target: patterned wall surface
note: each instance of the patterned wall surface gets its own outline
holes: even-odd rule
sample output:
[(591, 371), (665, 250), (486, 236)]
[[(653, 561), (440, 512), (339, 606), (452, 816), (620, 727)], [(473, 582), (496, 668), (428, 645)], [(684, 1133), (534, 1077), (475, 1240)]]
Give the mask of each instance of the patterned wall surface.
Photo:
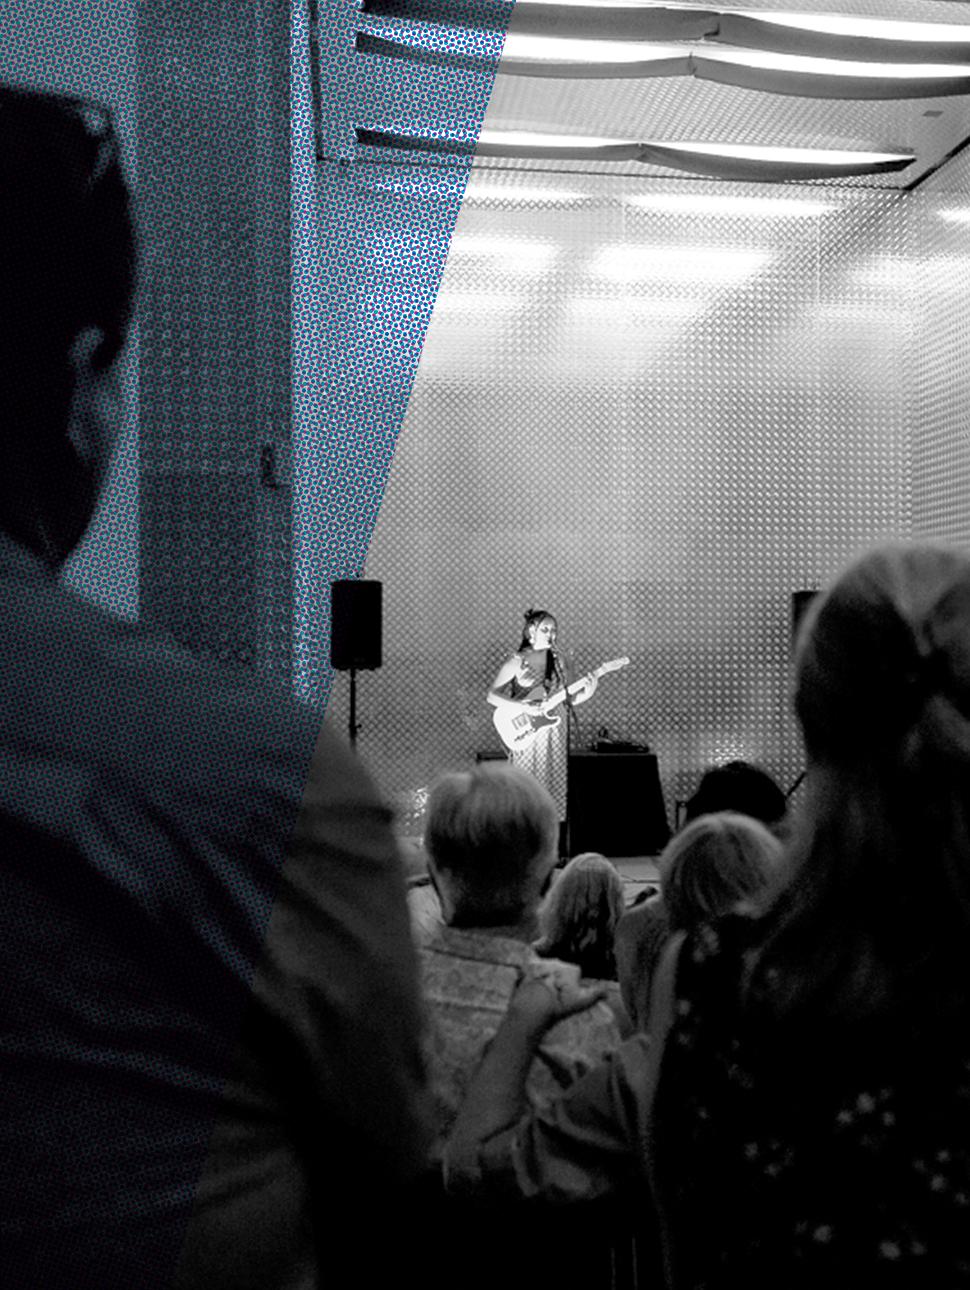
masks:
[[(802, 767), (787, 703), (791, 591), (821, 585), (855, 548), (910, 531), (914, 239), (910, 199), (872, 192), (635, 182), (618, 178), (475, 172), (463, 205), (365, 572), (385, 583), (385, 667), (359, 677), (360, 750), (388, 789), (405, 802), (443, 768), (470, 762), (477, 749), (500, 748), (483, 696), (500, 661), (517, 645), (523, 610), (539, 604), (558, 613), (564, 647), (577, 671), (625, 654), (634, 665), (604, 680), (594, 702), (580, 710), (579, 744), (586, 747), (599, 728), (657, 751), (670, 816), (705, 764), (737, 755), (763, 762), (785, 783)], [(331, 712), (343, 719), (346, 677), (335, 685)]]
[(387, 169), (352, 165), (356, 124), (434, 112), (448, 122), (454, 138), (473, 144), (487, 110), (511, 0), (473, 0), (464, 39), (475, 60), (468, 68), (419, 68), (406, 76), (396, 61), (357, 55), (353, 40), (360, 7), (347, 0), (321, 0), (310, 52), (319, 116), (319, 149), (312, 184), (305, 168), (312, 155), (299, 131), (300, 105), (294, 93), (294, 482), (296, 639), (295, 682), (301, 698), (326, 704), (332, 679), (328, 655), (331, 580), (360, 576), (387, 479), (473, 159), (471, 153), (428, 185), (399, 164)]
[(264, 485), (260, 465), (265, 445), (275, 454), (278, 476), (285, 484), (290, 432), (289, 82), (290, 31), (288, 6), (280, 0), (162, 0), (139, 9), (140, 175), (139, 208), (142, 240), (140, 433), (142, 550), (141, 607), (145, 619), (165, 626), (189, 646), (222, 659), (255, 666), (290, 678), (293, 619), (289, 492)]
[(914, 442), (914, 518), (916, 534), (958, 543), (970, 550), (970, 160), (964, 153), (935, 175), (920, 192), (920, 242), (922, 251), (918, 297), (920, 336), (917, 376), (918, 412)]

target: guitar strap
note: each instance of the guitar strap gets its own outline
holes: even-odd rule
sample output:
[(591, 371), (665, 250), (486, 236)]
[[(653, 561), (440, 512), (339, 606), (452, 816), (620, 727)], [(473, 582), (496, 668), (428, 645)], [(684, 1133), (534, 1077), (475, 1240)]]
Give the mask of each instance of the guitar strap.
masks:
[[(544, 673), (542, 676), (528, 684), (524, 684), (518, 677), (514, 677), (510, 689), (510, 697), (516, 699), (530, 695), (540, 685), (547, 696), (551, 693), (555, 675)], [(527, 676), (536, 676), (532, 669), (528, 669)]]

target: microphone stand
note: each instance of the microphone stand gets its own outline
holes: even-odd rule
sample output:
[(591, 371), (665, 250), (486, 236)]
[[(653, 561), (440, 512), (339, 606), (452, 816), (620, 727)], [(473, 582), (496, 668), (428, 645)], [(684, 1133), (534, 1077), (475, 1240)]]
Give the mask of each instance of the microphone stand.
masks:
[(550, 647), (552, 653), (554, 674), (564, 691), (564, 701), (567, 709), (566, 722), (566, 766), (567, 786), (565, 832), (564, 844), (568, 856), (572, 855), (571, 836), (570, 781), (570, 764), (572, 725), (577, 722), (573, 700), (569, 691), (568, 680), (560, 661), (560, 656), (556, 648)]

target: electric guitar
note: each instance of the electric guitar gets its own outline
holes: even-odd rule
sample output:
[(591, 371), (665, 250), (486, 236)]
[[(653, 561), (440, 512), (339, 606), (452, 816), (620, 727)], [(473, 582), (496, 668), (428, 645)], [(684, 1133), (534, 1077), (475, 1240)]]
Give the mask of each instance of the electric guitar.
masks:
[[(524, 748), (546, 727), (558, 724), (561, 718), (559, 713), (552, 714), (552, 710), (561, 704), (567, 697), (567, 686), (555, 692), (529, 712), (493, 709), (493, 724), (506, 747), (511, 751)], [(626, 667), (631, 661), (627, 656), (606, 662), (568, 686), (568, 694), (572, 695), (582, 689), (593, 679)]]

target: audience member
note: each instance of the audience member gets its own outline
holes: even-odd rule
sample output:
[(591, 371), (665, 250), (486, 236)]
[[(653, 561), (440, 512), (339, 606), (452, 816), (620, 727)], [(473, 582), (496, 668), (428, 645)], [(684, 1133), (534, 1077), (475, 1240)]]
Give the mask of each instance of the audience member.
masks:
[[(578, 967), (539, 957), (530, 946), (538, 932), (538, 909), (558, 856), (558, 812), (549, 791), (522, 768), (487, 763), (470, 772), (444, 775), (432, 788), (427, 811), (426, 840), (430, 872), (438, 892), (445, 925), (423, 942), (421, 952), (429, 1026), (429, 1067), (434, 1103), (436, 1136), (433, 1157), (437, 1163), (467, 1087), (519, 981), (528, 974), (579, 976)], [(428, 1272), (444, 1288), (454, 1284), (459, 1263), (461, 1284), (471, 1290), (493, 1290), (498, 1283), (515, 1290), (531, 1290), (536, 1284), (608, 1286), (607, 1275), (613, 1260), (614, 1207), (586, 1206), (579, 1222), (562, 1222), (558, 1214), (533, 1205), (523, 1217), (512, 1210), (483, 1214), (443, 1196), (439, 1167), (426, 1186), (425, 1219), (436, 1231), (436, 1267)], [(525, 1097), (535, 1107), (546, 1105), (618, 1044), (622, 1036), (610, 1007), (600, 1001), (590, 1013), (572, 1017), (551, 1028), (536, 1051), (525, 1081)]]
[(646, 1030), (652, 981), (657, 963), (671, 933), (689, 931), (732, 910), (738, 903), (756, 896), (765, 888), (781, 861), (782, 845), (768, 828), (753, 818), (728, 812), (698, 818), (686, 826), (670, 842), (657, 862), (662, 892), (655, 898), (628, 910), (619, 921), (615, 941), (621, 993), (626, 1010), (637, 1028)]
[[(566, 966), (554, 960), (540, 959), (531, 946), (539, 931), (538, 908), (557, 859), (558, 818), (552, 797), (534, 777), (510, 764), (484, 764), (471, 771), (445, 775), (432, 787), (427, 812), (426, 840), (429, 868), (439, 899), (445, 925), (430, 935), (421, 948), (425, 1000), (429, 1008), (431, 1036), (429, 1070), (434, 1101), (437, 1155), (446, 1140), (469, 1081), (523, 973)], [(530, 1070), (527, 1092), (532, 1105), (542, 1105), (618, 1044), (619, 1036), (610, 1008), (602, 1005), (551, 1030)]]
[(0, 86), (0, 453), (0, 613), (5, 656), (0, 674), (0, 1123), (0, 1285), (10, 1290), (261, 1290), (332, 1285), (362, 1284), (379, 1261), (354, 1236), (366, 1205), (379, 1205), (422, 1167), (426, 1142), (417, 967), (408, 932), (402, 874), (386, 810), (357, 763), (316, 715), (247, 674), (203, 665), (143, 628), (118, 621), (62, 587), (57, 572), (90, 521), (121, 414), (119, 371), (135, 281), (135, 240), (127, 190), (108, 113), (93, 104)]
[(806, 791), (773, 900), (759, 916), (731, 917), (691, 935), (680, 955), (666, 1044), (637, 1035), (548, 1109), (513, 1123), (521, 1110), (519, 1068), (548, 1026), (596, 995), (566, 982), (528, 982), (518, 991), (471, 1087), (446, 1158), (451, 1184), (572, 1197), (607, 1194), (648, 1170), (664, 1230), (669, 1284), (676, 1288), (817, 1290), (819, 1286), (956, 1287), (970, 1278), (970, 1041), (966, 1027), (970, 981), (970, 558), (945, 548), (916, 545), (881, 547), (853, 564), (811, 608), (796, 651), (795, 704), (808, 754)]
[(786, 800), (783, 791), (772, 777), (762, 768), (742, 760), (735, 760), (705, 770), (696, 791), (686, 803), (685, 822), (689, 823), (702, 816), (727, 811), (739, 813), (760, 821), (773, 829), (779, 829), (783, 824), (786, 812)]
[(599, 853), (589, 852), (576, 856), (561, 870), (539, 909), (538, 918), (541, 935), (534, 948), (543, 957), (558, 958), (578, 966), (584, 977), (608, 981), (617, 979), (614, 949), (614, 932), (625, 907), (624, 882), (614, 865)]

